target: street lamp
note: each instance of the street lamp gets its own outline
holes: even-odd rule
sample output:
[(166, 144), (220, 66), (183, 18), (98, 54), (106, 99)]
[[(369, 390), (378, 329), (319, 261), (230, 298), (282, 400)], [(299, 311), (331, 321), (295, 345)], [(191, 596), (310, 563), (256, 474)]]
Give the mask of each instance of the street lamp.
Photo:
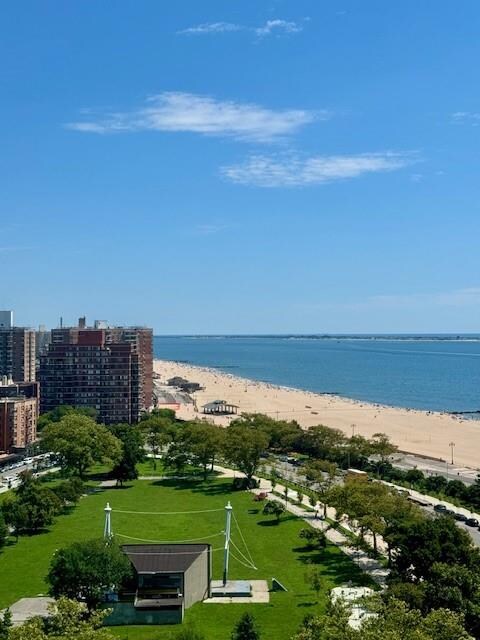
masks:
[(352, 433), (352, 437), (354, 437), (355, 434), (356, 424), (351, 424)]
[(453, 466), (454, 462), (454, 451), (455, 443), (453, 441), (449, 443), (449, 444), (451, 451), (451, 463)]

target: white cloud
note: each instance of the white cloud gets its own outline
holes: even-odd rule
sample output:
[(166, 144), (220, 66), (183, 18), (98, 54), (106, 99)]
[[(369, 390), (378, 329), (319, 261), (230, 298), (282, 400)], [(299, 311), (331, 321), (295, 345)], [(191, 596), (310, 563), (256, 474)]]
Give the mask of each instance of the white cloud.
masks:
[(298, 33), (303, 30), (303, 26), (297, 22), (280, 19), (267, 20), (264, 25), (256, 27), (251, 27), (239, 24), (224, 22), (205, 23), (182, 29), (176, 33), (180, 35), (199, 35), (238, 32), (240, 31), (253, 33), (259, 37), (263, 37), (275, 34), (289, 34)]
[(203, 34), (233, 32), (240, 31), (245, 28), (240, 25), (231, 23), (223, 22), (217, 22), (215, 23), (206, 23), (184, 29), (177, 32), (179, 34), (199, 35)]
[(268, 20), (264, 26), (256, 28), (255, 31), (256, 35), (261, 36), (265, 36), (270, 35), (274, 33), (297, 33), (303, 30), (302, 26), (296, 23), (291, 21), (287, 21), (279, 19), (273, 20)]
[(458, 111), (451, 115), (452, 122), (456, 124), (469, 124), (473, 126), (480, 126), (480, 112), (474, 112)]
[(386, 152), (384, 153), (370, 153), (354, 155), (320, 156), (315, 156), (304, 158), (294, 155), (273, 156), (259, 155), (250, 156), (245, 162), (239, 164), (226, 166), (221, 169), (222, 176), (235, 183), (263, 187), (298, 187), (322, 184), (338, 180), (357, 177), (367, 173), (372, 173), (396, 170), (408, 165), (414, 161), (411, 155)]
[(325, 120), (331, 116), (327, 111), (312, 112), (304, 110), (272, 110), (254, 104), (215, 100), (211, 97), (179, 92), (166, 92), (151, 97), (144, 106), (129, 112), (111, 113), (93, 120), (75, 122), (67, 124), (67, 128), (82, 132), (101, 133), (116, 133), (152, 130), (166, 132), (190, 132), (207, 135), (226, 136), (242, 140), (261, 142), (272, 141), (294, 133), (303, 126), (312, 122), (316, 119)]

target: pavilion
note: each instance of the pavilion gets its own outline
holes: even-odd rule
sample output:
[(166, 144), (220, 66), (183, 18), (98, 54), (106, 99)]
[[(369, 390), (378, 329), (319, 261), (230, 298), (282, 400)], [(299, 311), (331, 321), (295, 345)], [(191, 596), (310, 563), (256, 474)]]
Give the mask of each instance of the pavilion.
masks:
[(213, 415), (233, 415), (237, 414), (239, 407), (236, 405), (228, 402), (224, 400), (215, 400), (215, 401), (205, 404), (202, 409), (204, 414)]

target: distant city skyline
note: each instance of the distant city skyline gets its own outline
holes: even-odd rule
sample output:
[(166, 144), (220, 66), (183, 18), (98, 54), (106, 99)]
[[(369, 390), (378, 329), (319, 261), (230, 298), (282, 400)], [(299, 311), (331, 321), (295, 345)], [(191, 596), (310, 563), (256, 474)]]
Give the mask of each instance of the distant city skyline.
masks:
[(480, 54), (480, 6), (473, 0), (437, 5), (429, 2), (381, 3), (375, 0), (323, 2), (317, 0), (226, 3), (219, 0), (187, 1), (181, 7), (149, 0), (115, 6), (83, 3), (64, 5), (48, 0), (5, 7), (0, 52), (4, 61), (0, 126), (3, 150), (0, 175), (0, 261), (5, 279), (0, 288), (0, 309), (14, 309), (16, 325), (57, 327), (61, 315), (65, 325), (76, 325), (79, 316), (107, 319), (112, 325), (149, 325), (156, 334), (473, 333), (480, 331), (479, 180), (480, 91), (475, 63)]

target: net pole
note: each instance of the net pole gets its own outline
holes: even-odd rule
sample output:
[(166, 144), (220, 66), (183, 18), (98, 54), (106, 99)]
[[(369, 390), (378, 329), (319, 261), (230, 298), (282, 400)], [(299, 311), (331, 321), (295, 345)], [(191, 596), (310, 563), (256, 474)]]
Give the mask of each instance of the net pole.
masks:
[(231, 531), (231, 526), (232, 508), (230, 501), (229, 501), (225, 508), (226, 516), (225, 538), (224, 553), (223, 585), (226, 586), (228, 578), (229, 560), (229, 551)]

